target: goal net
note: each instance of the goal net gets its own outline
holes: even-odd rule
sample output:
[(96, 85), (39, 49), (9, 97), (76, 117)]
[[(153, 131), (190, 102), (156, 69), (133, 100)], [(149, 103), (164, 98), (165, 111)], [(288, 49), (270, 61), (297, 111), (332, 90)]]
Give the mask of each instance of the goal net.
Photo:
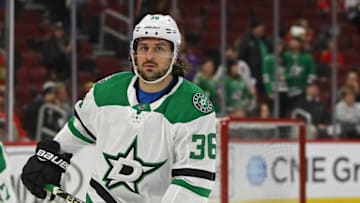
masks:
[(305, 203), (305, 190), (306, 172), (305, 161), (305, 123), (299, 120), (285, 119), (238, 119), (225, 118), (219, 119), (218, 126), (218, 135), (217, 180), (215, 188), (211, 195), (211, 203)]

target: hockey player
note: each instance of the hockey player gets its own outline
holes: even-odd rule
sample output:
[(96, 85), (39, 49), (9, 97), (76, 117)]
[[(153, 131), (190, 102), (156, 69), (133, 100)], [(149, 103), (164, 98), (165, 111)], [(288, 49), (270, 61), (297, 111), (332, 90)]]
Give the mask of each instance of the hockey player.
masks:
[(201, 89), (183, 78), (184, 72), (178, 61), (178, 54), (181, 42), (181, 35), (174, 20), (169, 15), (146, 15), (134, 29), (130, 49), (133, 72), (124, 72), (112, 75), (96, 83), (83, 99), (75, 105), (74, 115), (52, 141), (43, 141), (38, 144), (35, 155), (29, 159), (23, 169), (21, 177), (24, 184), (36, 197), (45, 198), (44, 185), (48, 183), (59, 185), (61, 176), (70, 162), (70, 157), (82, 147), (88, 144), (94, 144), (98, 153), (94, 158), (94, 168), (86, 196), (86, 203), (96, 202), (157, 203), (202, 203), (207, 201), (215, 180), (216, 132), (215, 114), (212, 104)]
[(1, 141), (0, 142), (0, 203), (16, 203), (18, 202), (11, 179), (12, 176), (10, 167), (9, 166), (9, 162), (6, 154), (5, 149)]

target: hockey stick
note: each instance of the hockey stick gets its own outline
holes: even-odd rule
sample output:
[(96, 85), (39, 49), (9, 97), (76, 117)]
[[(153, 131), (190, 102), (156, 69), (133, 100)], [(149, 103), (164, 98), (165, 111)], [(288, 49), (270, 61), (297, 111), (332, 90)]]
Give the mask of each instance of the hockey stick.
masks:
[(65, 200), (66, 202), (67, 203), (85, 203), (85, 202), (79, 199), (73, 195), (68, 193), (64, 191), (59, 187), (58, 187), (54, 185), (48, 184), (46, 185), (45, 186), (45, 191), (47, 192), (47, 196), (50, 197), (51, 195), (52, 194), (57, 196)]

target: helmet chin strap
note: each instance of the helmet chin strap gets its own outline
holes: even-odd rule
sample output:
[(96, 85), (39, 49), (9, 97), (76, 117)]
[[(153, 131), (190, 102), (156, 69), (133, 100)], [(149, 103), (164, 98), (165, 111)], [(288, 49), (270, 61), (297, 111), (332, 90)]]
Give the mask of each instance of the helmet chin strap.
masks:
[(134, 52), (132, 49), (131, 54), (131, 58), (132, 64), (134, 68), (135, 75), (139, 78), (144, 82), (148, 84), (154, 84), (158, 83), (162, 81), (171, 73), (173, 69), (173, 65), (176, 59), (177, 55), (175, 51), (174, 50), (174, 55), (172, 59), (169, 67), (166, 73), (161, 77), (155, 80), (148, 80), (144, 79), (138, 71), (138, 68), (136, 64), (135, 63), (134, 56)]

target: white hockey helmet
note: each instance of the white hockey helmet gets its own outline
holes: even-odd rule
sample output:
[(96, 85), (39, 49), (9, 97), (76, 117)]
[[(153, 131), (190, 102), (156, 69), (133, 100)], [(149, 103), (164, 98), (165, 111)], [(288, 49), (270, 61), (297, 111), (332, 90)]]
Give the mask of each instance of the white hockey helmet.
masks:
[[(130, 48), (130, 53), (131, 59), (135, 74), (146, 83), (154, 84), (159, 82), (166, 78), (172, 71), (174, 62), (175, 62), (177, 57), (181, 42), (181, 35), (177, 25), (175, 21), (172, 17), (168, 15), (154, 14), (147, 14), (135, 27), (133, 33), (133, 37), (131, 41)], [(138, 71), (138, 68), (135, 61), (135, 50), (136, 40), (144, 37), (157, 38), (167, 40), (173, 44), (173, 49), (172, 60), (169, 67), (167, 72), (160, 78), (153, 81), (148, 81), (141, 77)]]

